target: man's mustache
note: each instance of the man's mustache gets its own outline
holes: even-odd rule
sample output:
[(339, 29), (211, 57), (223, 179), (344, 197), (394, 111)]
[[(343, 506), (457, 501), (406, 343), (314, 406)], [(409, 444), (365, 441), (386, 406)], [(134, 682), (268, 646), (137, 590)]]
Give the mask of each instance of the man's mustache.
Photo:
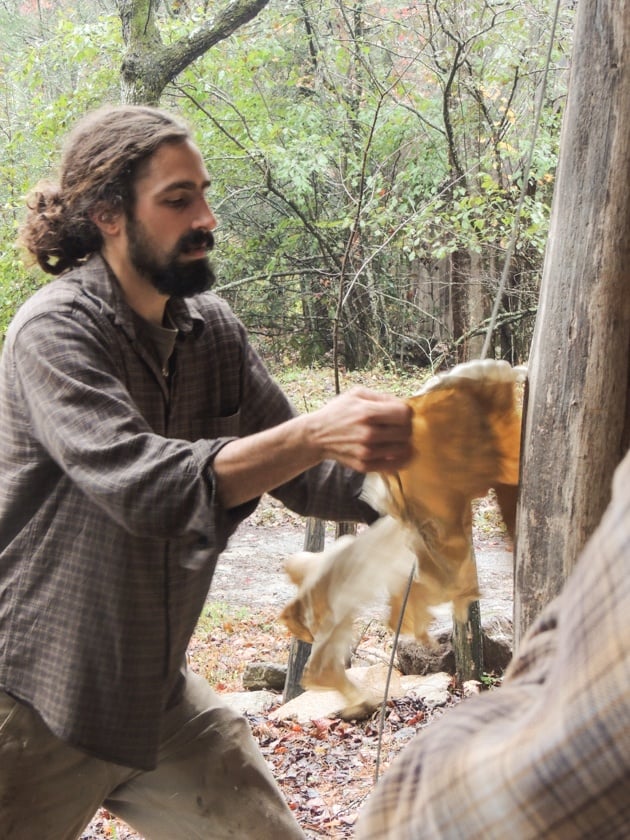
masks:
[(177, 253), (183, 254), (203, 248), (209, 251), (213, 249), (215, 240), (211, 231), (204, 229), (197, 229), (181, 237), (177, 246)]

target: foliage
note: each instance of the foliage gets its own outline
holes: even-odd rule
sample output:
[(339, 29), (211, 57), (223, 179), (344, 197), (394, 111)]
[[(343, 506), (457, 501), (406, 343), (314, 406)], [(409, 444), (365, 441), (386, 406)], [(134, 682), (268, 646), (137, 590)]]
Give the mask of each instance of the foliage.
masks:
[(84, 17), (80, 9), (69, 8), (59, 15), (53, 14), (45, 20), (29, 14), (27, 4), (12, 12), (11, 18), (14, 37), (9, 40), (10, 47), (0, 60), (0, 82), (2, 93), (2, 108), (0, 112), (0, 205), (2, 209), (0, 226), (0, 335), (4, 332), (16, 308), (44, 279), (41, 273), (27, 269), (15, 245), (26, 196), (38, 177), (55, 177), (49, 168), (57, 157), (63, 136), (81, 114), (107, 100), (117, 100), (117, 78), (114, 69), (120, 46), (115, 20), (109, 15)]
[[(256, 657), (268, 658), (283, 653), (287, 646), (286, 633), (278, 632), (277, 626), (272, 636), (270, 630), (275, 618), (272, 614), (253, 614), (249, 609), (215, 601), (209, 601), (199, 619), (188, 652), (189, 663), (194, 670), (204, 676), (219, 690), (231, 690), (240, 688), (240, 682), (245, 664)], [(244, 637), (249, 641), (240, 643), (238, 650), (234, 649), (233, 639), (237, 637)]]
[[(255, 21), (248, 38), (231, 38), (183, 73), (178, 86), (184, 109), (199, 126), (201, 141), (215, 177), (214, 190), (222, 225), (222, 287), (256, 334), (265, 335), (271, 352), (298, 345), (306, 362), (317, 360), (333, 348), (333, 331), (341, 300), (344, 342), (348, 367), (379, 358), (405, 358), (406, 343), (415, 346), (415, 361), (431, 362), (434, 346), (457, 339), (449, 322), (453, 316), (443, 304), (451, 279), (440, 282), (440, 267), (459, 251), (482, 255), (482, 275), (488, 307), (500, 272), (500, 260), (512, 231), (529, 131), (542, 65), (540, 38), (523, 25), (522, 3), (481, 24), (470, 8), (466, 17), (446, 21), (439, 4), (418, 4), (413, 11), (394, 3), (377, 15), (354, 7), (295, 5)], [(559, 103), (565, 71), (561, 64), (554, 79), (554, 96), (546, 111), (515, 259), (507, 310), (534, 312), (546, 236), (557, 149)], [(529, 3), (533, 26), (545, 26), (544, 4)], [(453, 23), (461, 28), (456, 38), (446, 34)], [(465, 61), (458, 62), (460, 43), (466, 43)], [(480, 15), (490, 6), (479, 3)], [(445, 110), (454, 114), (445, 124)]]
[[(393, 0), (385, 6), (292, 0), (267, 7), (254, 20), (189, 64), (163, 92), (162, 104), (188, 116), (213, 176), (212, 199), (219, 220), (219, 290), (229, 299), (267, 355), (280, 361), (287, 353), (308, 364), (339, 359), (350, 369), (378, 362), (436, 365), (482, 329), (495, 293), (523, 179), (522, 172), (544, 60), (548, 13), (545, 0), (494, 2), (420, 2), (410, 5)], [(55, 158), (61, 137), (77, 116), (98, 103), (119, 98), (119, 60), (124, 50), (120, 22), (110, 2), (91, 10), (58, 1), (47, 6), (44, 20), (18, 6), (11, 20), (11, 58), (0, 68), (4, 95), (0, 175), (3, 243), (13, 242), (25, 191)], [(532, 324), (547, 232), (571, 30), (570, 9), (565, 9), (528, 188), (528, 196), (502, 312), (502, 351), (526, 355), (527, 329), (514, 347), (521, 322)], [(161, 42), (166, 48), (182, 42), (208, 21), (208, 4), (190, 1), (153, 8)], [(5, 322), (17, 301), (39, 281), (25, 274), (8, 244), (0, 260)]]

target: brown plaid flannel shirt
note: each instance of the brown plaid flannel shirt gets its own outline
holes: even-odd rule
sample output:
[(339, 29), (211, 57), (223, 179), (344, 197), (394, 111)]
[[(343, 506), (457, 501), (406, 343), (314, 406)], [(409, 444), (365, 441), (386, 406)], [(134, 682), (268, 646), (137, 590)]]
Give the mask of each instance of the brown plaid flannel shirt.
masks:
[(545, 609), (526, 636), (502, 686), (494, 692), (464, 702), (416, 738), (385, 773), (360, 816), (356, 836), (361, 840), (506, 840), (572, 839), (619, 840), (630, 837), (630, 453), (616, 473), (612, 502), (600, 526), (585, 549), (561, 596)]
[[(226, 441), (278, 424), (295, 412), (250, 345), (244, 330), (227, 305), (211, 292), (189, 300), (169, 300), (168, 313), (179, 331), (168, 382), (137, 332), (138, 322), (100, 256), (94, 259), (43, 288), (20, 310), (8, 332), (0, 365), (0, 687), (37, 710), (56, 736), (99, 757), (139, 768), (154, 767), (163, 710), (177, 701), (187, 644), (207, 595), (217, 558), (237, 524), (255, 508), (255, 502), (230, 511), (222, 509), (215, 498), (212, 459)], [(357, 500), (362, 478), (327, 461), (273, 492), (298, 513), (330, 519), (362, 519), (370, 510)]]

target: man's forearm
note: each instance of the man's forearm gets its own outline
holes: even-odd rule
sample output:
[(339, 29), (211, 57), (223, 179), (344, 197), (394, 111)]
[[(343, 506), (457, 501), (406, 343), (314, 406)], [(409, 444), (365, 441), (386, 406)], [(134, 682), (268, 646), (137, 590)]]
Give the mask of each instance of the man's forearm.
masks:
[(220, 501), (225, 508), (232, 508), (258, 497), (288, 481), (321, 461), (316, 447), (309, 443), (305, 430), (306, 416), (301, 416), (264, 431), (227, 443), (214, 458), (213, 467)]
[(214, 465), (219, 497), (224, 507), (231, 508), (262, 495), (329, 458), (359, 472), (392, 472), (403, 466), (411, 456), (411, 410), (403, 400), (357, 388), (337, 397), (317, 411), (291, 419), (277, 426), (226, 444), (215, 457)]

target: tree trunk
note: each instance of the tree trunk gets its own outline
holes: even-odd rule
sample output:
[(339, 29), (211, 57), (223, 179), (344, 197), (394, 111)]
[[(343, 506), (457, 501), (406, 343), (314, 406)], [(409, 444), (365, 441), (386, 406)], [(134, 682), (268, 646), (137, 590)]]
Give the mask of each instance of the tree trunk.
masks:
[(559, 593), (583, 546), (598, 523), (609, 500), (612, 474), (628, 447), (630, 432), (630, 189), (630, 3), (613, 0), (580, 0), (577, 14), (572, 75), (562, 131), (560, 159), (538, 317), (533, 340), (523, 443), (521, 496), (517, 521), (515, 614), (515, 643), (543, 607)]
[[(470, 274), (467, 285), (467, 322), (470, 329), (478, 328), (488, 316), (485, 296), (483, 279), (487, 269), (481, 256), (471, 251), (469, 256), (470, 264)], [(466, 360), (480, 358), (484, 343), (484, 335), (483, 333), (468, 338)]]
[(346, 299), (342, 314), (342, 324), (344, 355), (344, 362), (347, 369), (352, 370), (364, 369), (372, 362), (375, 354), (374, 343), (372, 339), (378, 332), (373, 317), (373, 306), (370, 296), (370, 291), (361, 283), (352, 283), (352, 288), (346, 294)]
[(125, 52), (121, 68), (121, 99), (125, 103), (158, 105), (165, 86), (177, 77), (183, 70), (217, 43), (223, 40), (252, 19), (268, 4), (269, 0), (233, 0), (225, 5), (213, 18), (191, 27), (191, 33), (167, 46), (162, 41), (155, 14), (156, 4), (151, 0), (117, 0), (117, 7), (121, 20)]
[[(483, 643), (480, 604), (478, 600), (470, 603), (466, 621), (458, 621), (453, 614), (452, 643), (455, 665), (456, 684), (460, 687), (468, 680), (475, 680), (480, 681), (484, 670), (483, 655)], [(475, 556), (472, 538), (472, 524), (469, 535), (472, 561), (475, 565)]]
[[(300, 695), (304, 690), (301, 685), (302, 676), (311, 651), (311, 645), (294, 637), (291, 642), (287, 671), (283, 695), (283, 702), (287, 702), (295, 697)], [(306, 551), (318, 552), (323, 550), (325, 542), (325, 524), (323, 520), (308, 518), (306, 525), (304, 547)]]
[[(457, 250), (451, 256), (451, 305), (453, 328), (453, 339), (456, 341), (466, 334), (468, 330), (468, 288), (470, 280), (470, 261), (469, 254), (462, 250)], [(458, 362), (468, 361), (470, 356), (466, 341), (457, 345)]]

